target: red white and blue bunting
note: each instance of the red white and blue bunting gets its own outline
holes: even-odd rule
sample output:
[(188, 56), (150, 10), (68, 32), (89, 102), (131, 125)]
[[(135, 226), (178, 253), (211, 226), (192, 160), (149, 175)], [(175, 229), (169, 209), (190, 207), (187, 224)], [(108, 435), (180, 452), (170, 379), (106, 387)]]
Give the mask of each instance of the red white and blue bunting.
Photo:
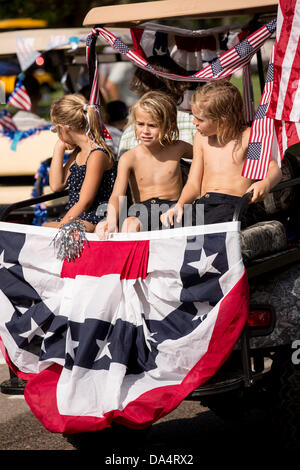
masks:
[(249, 66), (251, 59), (264, 43), (268, 39), (272, 36), (276, 29), (276, 18), (249, 35), (241, 41), (219, 56), (215, 58), (203, 68), (191, 74), (185, 75), (180, 75), (159, 71), (150, 65), (137, 46), (137, 39), (138, 33), (133, 37), (133, 41), (136, 45), (136, 50), (132, 49), (127, 45), (118, 37), (104, 27), (97, 27), (93, 28), (87, 38), (86, 49), (86, 55), (90, 78), (91, 88), (90, 103), (100, 105), (100, 98), (98, 80), (98, 64), (96, 52), (96, 40), (100, 36), (108, 42), (115, 50), (123, 55), (136, 66), (162, 77), (173, 80), (195, 82), (203, 82), (212, 81), (220, 79), (229, 78), (235, 73), (242, 69), (245, 69), (243, 81), (246, 115), (248, 122), (253, 121), (254, 113), (253, 97), (250, 88), (250, 83)]

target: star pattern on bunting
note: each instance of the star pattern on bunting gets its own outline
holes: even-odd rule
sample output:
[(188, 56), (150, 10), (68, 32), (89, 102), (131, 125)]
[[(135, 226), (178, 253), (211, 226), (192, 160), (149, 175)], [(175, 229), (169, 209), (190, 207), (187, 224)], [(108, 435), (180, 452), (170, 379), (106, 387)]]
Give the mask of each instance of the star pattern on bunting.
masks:
[(98, 361), (99, 360), (103, 357), (106, 356), (110, 359), (112, 359), (112, 357), (111, 353), (109, 349), (109, 345), (112, 344), (106, 340), (108, 339), (102, 340), (96, 339), (97, 347), (98, 345), (99, 350), (96, 357), (94, 362)]
[(16, 263), (9, 263), (4, 261), (5, 252), (4, 249), (3, 249), (0, 255), (0, 269), (4, 268), (8, 269), (16, 265), (14, 264)]
[(220, 271), (216, 269), (213, 265), (213, 263), (215, 259), (218, 255), (218, 253), (216, 253), (208, 256), (207, 257), (204, 249), (202, 249), (201, 254), (199, 261), (196, 261), (188, 263), (188, 265), (198, 270), (198, 271), (200, 278), (205, 274), (209, 273), (213, 273), (220, 274)]
[(35, 336), (45, 337), (44, 336), (44, 332), (34, 320), (35, 319), (31, 318), (31, 328), (28, 330), (18, 335), (28, 340), (28, 343), (30, 343)]

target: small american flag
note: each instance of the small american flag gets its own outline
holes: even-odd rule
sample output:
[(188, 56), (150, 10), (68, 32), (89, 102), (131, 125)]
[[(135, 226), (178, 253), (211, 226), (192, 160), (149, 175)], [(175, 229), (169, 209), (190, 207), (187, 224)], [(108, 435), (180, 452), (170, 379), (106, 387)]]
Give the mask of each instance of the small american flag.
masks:
[(17, 130), (17, 128), (13, 121), (12, 116), (6, 109), (3, 109), (0, 113), (0, 126), (4, 127), (2, 128), (9, 131), (13, 130)]
[(21, 79), (20, 78), (17, 82), (13, 91), (8, 99), (8, 103), (7, 104), (24, 110), (26, 111), (30, 111), (31, 109), (31, 100)]

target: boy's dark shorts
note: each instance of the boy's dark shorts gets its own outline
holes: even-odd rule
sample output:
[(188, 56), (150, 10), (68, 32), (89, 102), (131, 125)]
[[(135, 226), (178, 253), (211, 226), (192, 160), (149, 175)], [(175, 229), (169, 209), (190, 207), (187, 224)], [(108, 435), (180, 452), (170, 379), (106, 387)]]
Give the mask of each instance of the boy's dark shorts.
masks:
[[(220, 193), (208, 192), (194, 203), (193, 218), (193, 225), (199, 225), (199, 214), (201, 211), (198, 210), (198, 221), (196, 217), (197, 213), (196, 209), (197, 205), (202, 204), (204, 213), (202, 212), (202, 222), (200, 216), (200, 224), (203, 224), (203, 215), (204, 217), (204, 224), (211, 224), (232, 221), (234, 213), (238, 203), (241, 201), (241, 197)], [(250, 204), (242, 217), (241, 224), (242, 229), (259, 221), (264, 220), (265, 212), (263, 208), (257, 204)]]
[[(237, 204), (241, 201), (241, 197), (220, 193), (208, 192), (194, 203), (185, 209), (184, 217), (180, 223), (176, 223), (176, 216), (174, 221), (174, 225), (167, 228), (175, 228), (180, 227), (212, 224), (232, 221)], [(133, 216), (138, 218), (141, 222), (143, 226), (142, 231), (160, 230), (168, 227), (163, 227), (159, 216), (175, 205), (177, 201), (173, 201), (156, 198), (151, 199), (131, 205), (128, 211), (128, 216)], [(253, 224), (264, 219), (257, 211), (256, 205), (251, 204), (241, 221), (242, 228)]]
[(128, 211), (128, 216), (134, 216), (138, 218), (142, 223), (143, 227), (143, 231), (158, 230), (164, 228), (160, 220), (160, 215), (168, 210), (175, 205), (177, 201), (173, 201), (156, 198), (153, 198), (131, 205)]
[[(203, 196), (195, 202), (195, 209), (198, 204), (203, 205), (204, 217), (204, 224), (211, 224), (232, 221), (235, 209), (237, 205), (240, 201), (242, 197), (235, 196), (219, 193), (208, 192)], [(193, 212), (193, 225), (198, 225), (200, 220), (196, 220), (196, 209)]]

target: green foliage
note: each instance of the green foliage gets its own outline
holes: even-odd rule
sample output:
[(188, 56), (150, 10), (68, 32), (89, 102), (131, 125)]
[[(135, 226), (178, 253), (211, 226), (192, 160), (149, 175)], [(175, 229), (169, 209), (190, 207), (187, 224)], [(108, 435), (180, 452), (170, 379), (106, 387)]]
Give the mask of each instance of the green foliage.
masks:
[[(21, 0), (0, 0), (0, 19), (26, 18), (43, 19), (47, 21), (49, 27), (77, 27), (81, 26), (84, 18), (88, 11), (93, 7), (133, 3), (139, 2), (139, 0), (101, 0), (97, 1), (93, 0), (50, 0), (46, 1), (42, 0), (27, 1)], [(176, 26), (191, 29), (196, 29), (207, 28), (224, 24), (224, 19), (227, 24), (232, 24), (238, 22), (246, 22), (250, 18), (240, 17), (238, 18), (223, 18), (199, 20), (173, 20), (172, 24)], [(141, 0), (145, 2), (154, 0)]]
[[(259, 79), (258, 74), (252, 72), (251, 76), (253, 89), (254, 103), (255, 109), (257, 109), (261, 97), (261, 93)], [(230, 81), (239, 89), (242, 95), (243, 95), (243, 87), (242, 78), (234, 76), (233, 76)]]

